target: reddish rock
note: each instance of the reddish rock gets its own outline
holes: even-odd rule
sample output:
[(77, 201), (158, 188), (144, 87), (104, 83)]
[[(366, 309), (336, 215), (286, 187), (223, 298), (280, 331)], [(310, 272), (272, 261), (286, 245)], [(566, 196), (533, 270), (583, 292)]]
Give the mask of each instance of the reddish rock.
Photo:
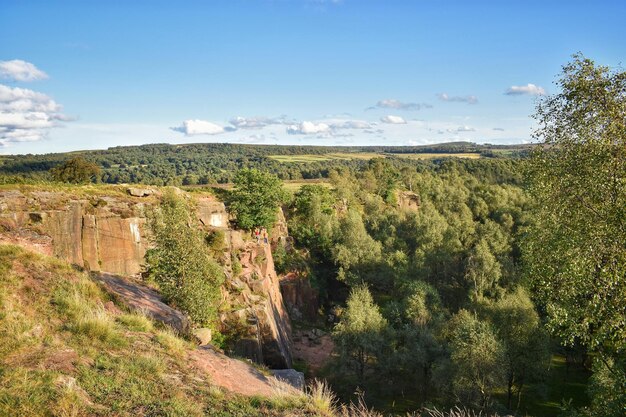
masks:
[(280, 278), (280, 287), (284, 302), (291, 316), (295, 319), (305, 319), (311, 321), (316, 319), (319, 306), (319, 296), (318, 291), (311, 287), (310, 281), (307, 276), (292, 272)]

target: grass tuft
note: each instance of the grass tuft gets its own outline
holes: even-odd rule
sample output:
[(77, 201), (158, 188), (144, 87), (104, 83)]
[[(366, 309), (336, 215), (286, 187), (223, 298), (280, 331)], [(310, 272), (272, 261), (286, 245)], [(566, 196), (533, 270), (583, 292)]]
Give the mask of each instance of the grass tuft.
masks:
[(98, 308), (93, 310), (83, 317), (79, 318), (74, 325), (69, 326), (70, 330), (77, 335), (90, 339), (97, 340), (115, 346), (120, 347), (125, 345), (124, 340), (116, 328), (114, 320), (107, 314), (105, 310), (101, 308)]
[(154, 327), (153, 322), (149, 318), (142, 314), (138, 313), (128, 313), (120, 316), (116, 318), (118, 322), (128, 328), (129, 330), (141, 332), (150, 332)]
[(337, 411), (336, 409), (338, 400), (336, 396), (325, 381), (316, 379), (307, 386), (307, 394), (312, 411), (315, 412), (322, 417), (331, 417), (335, 415)]
[(155, 338), (158, 343), (169, 353), (179, 356), (183, 355), (186, 349), (190, 347), (188, 342), (178, 337), (172, 329), (167, 328), (164, 330), (160, 330), (156, 332)]

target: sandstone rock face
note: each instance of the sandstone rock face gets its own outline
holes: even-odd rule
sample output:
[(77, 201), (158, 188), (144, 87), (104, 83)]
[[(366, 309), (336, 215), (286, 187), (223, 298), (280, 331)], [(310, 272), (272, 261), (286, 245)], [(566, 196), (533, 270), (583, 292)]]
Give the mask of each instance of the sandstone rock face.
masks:
[(197, 212), (199, 220), (201, 221), (203, 225), (214, 228), (228, 228), (229, 224), (229, 216), (225, 208), (224, 203), (213, 198), (209, 197), (199, 198), (197, 202)]
[(145, 218), (136, 216), (138, 209), (131, 203), (117, 201), (108, 197), (101, 199), (105, 207), (94, 206), (90, 201), (75, 199), (64, 193), (42, 192), (33, 192), (26, 196), (18, 192), (0, 193), (0, 218), (10, 221), (13, 228), (21, 233), (28, 231), (34, 235), (49, 237), (51, 241), (52, 254), (71, 263), (93, 271), (100, 271), (123, 275), (135, 275), (140, 273), (148, 243), (144, 237)]
[(312, 288), (308, 277), (294, 273), (289, 273), (280, 278), (280, 286), (284, 302), (289, 312), (290, 316), (297, 320), (304, 319), (310, 321), (315, 321), (319, 307), (319, 296), (317, 290)]
[(397, 194), (397, 203), (399, 207), (407, 210), (411, 210), (415, 211), (418, 210), (421, 204), (420, 196), (414, 192), (408, 191), (399, 191)]
[(233, 273), (226, 282), (227, 289), (225, 299), (226, 310), (222, 317), (222, 322), (230, 326), (240, 326), (243, 334), (237, 343), (235, 349), (238, 354), (247, 357), (276, 369), (290, 368), (292, 363), (291, 346), (291, 323), (282, 298), (279, 280), (275, 272), (270, 245), (260, 244), (253, 242), (244, 243), (244, 247), (237, 247), (240, 237), (235, 234), (235, 241), (231, 241), (231, 247), (235, 253), (241, 266), (241, 272), (237, 274)]
[[(109, 277), (105, 273), (123, 276), (138, 275), (141, 271), (146, 251), (150, 246), (145, 216), (146, 207), (159, 201), (140, 192), (132, 193), (143, 196), (121, 198), (108, 195), (83, 199), (60, 192), (40, 192), (0, 191), (0, 240), (30, 246), (44, 253), (50, 253), (69, 262), (99, 273), (98, 277)], [(212, 196), (197, 198), (197, 216), (208, 231), (223, 231), (226, 248), (222, 259), (228, 279), (222, 290), (223, 300), (222, 327), (232, 329), (234, 325), (240, 330), (236, 350), (238, 354), (277, 369), (289, 368), (292, 362), (291, 325), (281, 292), (279, 280), (275, 272), (270, 245), (256, 244), (246, 232), (229, 229), (229, 214), (222, 203)], [(135, 294), (122, 286), (124, 278), (108, 279), (109, 290), (125, 292), (130, 299), (148, 294), (143, 292)], [(282, 211), (278, 228), (270, 232), (270, 238), (287, 238), (287, 230)], [(179, 318), (173, 325), (182, 329), (189, 325)], [(234, 268), (230, 260), (235, 260), (241, 268)]]
[(283, 209), (279, 207), (277, 214), (277, 220), (273, 228), (269, 233), (270, 240), (273, 246), (279, 243), (284, 244), (289, 236), (287, 224)]

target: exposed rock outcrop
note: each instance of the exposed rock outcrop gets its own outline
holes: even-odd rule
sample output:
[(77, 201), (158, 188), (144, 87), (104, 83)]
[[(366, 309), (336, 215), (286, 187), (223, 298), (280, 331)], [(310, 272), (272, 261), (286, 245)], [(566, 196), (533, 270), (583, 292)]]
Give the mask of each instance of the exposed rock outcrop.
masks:
[(204, 226), (223, 229), (229, 227), (229, 216), (226, 210), (224, 203), (209, 197), (198, 198), (197, 205), (197, 213), (199, 219)]
[(164, 303), (159, 293), (152, 289), (139, 283), (130, 281), (127, 279), (107, 273), (95, 273), (91, 275), (95, 280), (102, 284), (107, 291), (119, 298), (122, 303), (134, 310), (139, 311), (151, 318), (167, 325), (171, 327), (180, 334), (189, 334), (190, 328), (190, 323), (187, 317), (177, 310), (173, 309)]
[(156, 194), (156, 192), (154, 189), (146, 188), (142, 188), (130, 187), (132, 188), (128, 188), (127, 192), (132, 196), (137, 197), (145, 197), (150, 196)]
[(232, 327), (239, 327), (242, 335), (236, 346), (236, 353), (277, 369), (290, 368), (292, 363), (291, 350), (291, 323), (281, 295), (279, 280), (275, 271), (270, 246), (253, 242), (244, 242), (238, 232), (230, 232), (230, 248), (237, 257), (237, 261), (241, 266), (241, 272), (233, 273), (226, 283), (228, 289), (225, 293), (226, 308), (222, 316), (222, 322)]
[(292, 318), (296, 320), (304, 319), (308, 321), (315, 321), (319, 307), (319, 296), (318, 291), (311, 287), (310, 281), (307, 276), (291, 272), (280, 278), (280, 286), (284, 302)]
[(420, 196), (412, 191), (397, 191), (397, 201), (398, 207), (402, 208), (406, 210), (411, 210), (415, 211), (418, 210), (421, 204)]
[[(145, 215), (146, 207), (157, 203), (156, 192), (149, 194), (137, 191), (126, 197), (104, 195), (81, 198), (60, 192), (33, 191), (29, 193), (13, 190), (0, 192), (0, 239), (27, 246), (44, 253), (51, 254), (91, 271), (131, 277), (140, 273), (149, 241)], [(228, 279), (223, 288), (222, 325), (226, 328), (238, 327), (240, 336), (236, 348), (238, 354), (277, 369), (291, 367), (291, 324), (282, 297), (279, 280), (275, 272), (270, 245), (258, 244), (242, 232), (229, 229), (230, 216), (222, 202), (211, 196), (202, 196), (196, 200), (198, 218), (207, 230), (223, 233), (226, 248), (222, 259)], [(270, 236), (285, 238), (288, 232), (283, 218), (276, 231), (270, 232)], [(109, 279), (105, 285), (120, 287), (120, 281)], [(184, 328), (189, 325), (181, 322), (172, 326)], [(235, 260), (241, 268), (234, 268), (230, 260)]]

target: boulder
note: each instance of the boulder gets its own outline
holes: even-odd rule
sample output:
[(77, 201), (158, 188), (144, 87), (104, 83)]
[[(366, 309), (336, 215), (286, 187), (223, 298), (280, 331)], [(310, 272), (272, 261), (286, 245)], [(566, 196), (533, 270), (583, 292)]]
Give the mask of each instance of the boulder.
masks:
[(192, 331), (193, 334), (199, 342), (200, 347), (201, 346), (209, 345), (212, 339), (212, 333), (211, 329), (207, 328), (197, 328)]
[(296, 369), (274, 369), (270, 371), (275, 378), (288, 384), (299, 390), (304, 390), (305, 382), (304, 373), (294, 370)]
[(155, 194), (157, 192), (153, 189), (147, 188), (141, 188), (131, 187), (127, 189), (128, 194), (135, 197), (145, 197), (150, 196)]

